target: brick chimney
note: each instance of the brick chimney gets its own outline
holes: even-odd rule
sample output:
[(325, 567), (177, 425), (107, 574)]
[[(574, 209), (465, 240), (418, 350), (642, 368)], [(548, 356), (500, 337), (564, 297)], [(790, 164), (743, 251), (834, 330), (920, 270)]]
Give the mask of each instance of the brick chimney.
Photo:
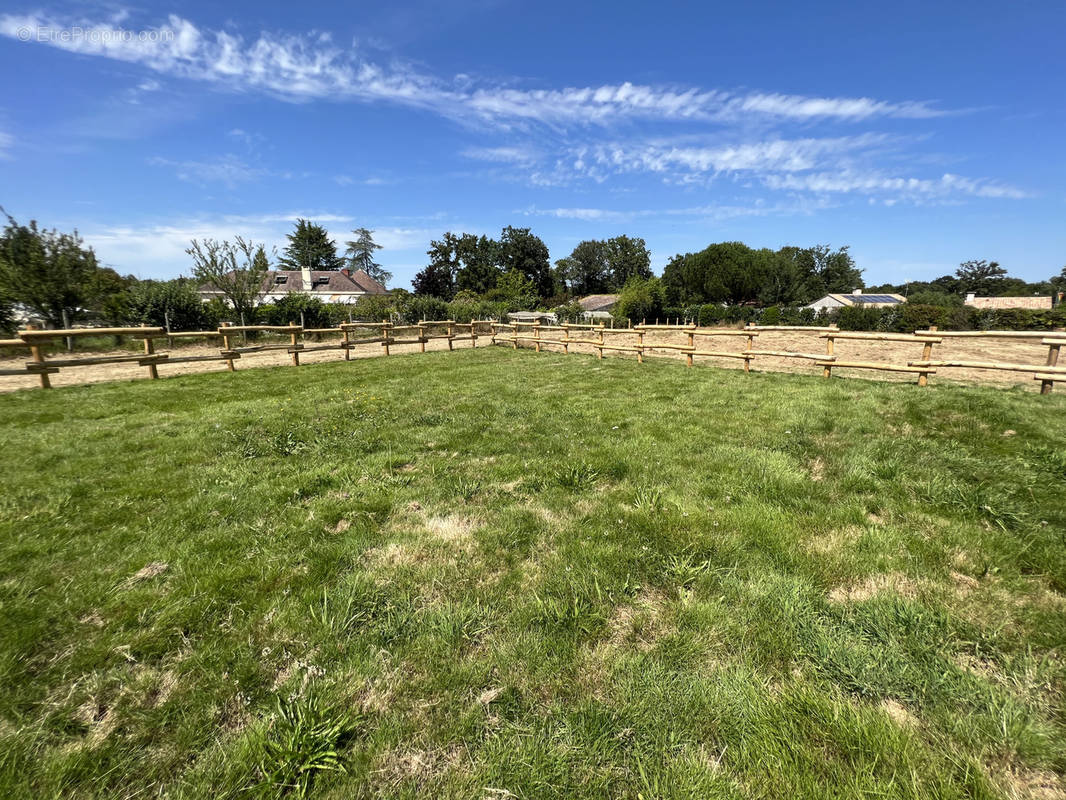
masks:
[(860, 288), (855, 288), (852, 293), (854, 295), (861, 295), (863, 290)]
[(348, 267), (344, 267), (339, 271), (347, 277), (350, 277), (351, 273), (351, 271)]

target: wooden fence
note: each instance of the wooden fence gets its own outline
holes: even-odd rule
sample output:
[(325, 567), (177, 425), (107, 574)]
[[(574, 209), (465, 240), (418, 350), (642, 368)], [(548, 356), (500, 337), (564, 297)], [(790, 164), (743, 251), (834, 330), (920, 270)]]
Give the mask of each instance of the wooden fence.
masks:
[[(254, 354), (283, 350), (290, 354), (292, 365), (299, 366), (301, 355), (317, 351), (342, 350), (346, 361), (351, 359), (351, 348), (379, 342), (386, 356), (395, 345), (419, 344), (421, 353), (431, 340), (446, 340), (450, 351), (456, 341), (469, 341), (476, 348), (478, 322), (461, 323), (447, 321), (426, 321), (411, 325), (395, 325), (387, 321), (380, 323), (344, 323), (335, 328), (306, 329), (293, 323), (282, 326), (255, 325), (247, 326), (224, 325), (213, 331), (168, 332), (162, 328), (145, 326), (124, 328), (84, 328), (53, 330), (38, 330), (32, 327), (19, 331), (17, 339), (0, 340), (0, 348), (29, 350), (30, 358), (20, 369), (0, 369), (0, 375), (36, 375), (42, 388), (51, 388), (50, 376), (63, 369), (110, 364), (135, 364), (145, 367), (148, 379), (158, 379), (160, 367), (172, 364), (218, 361), (225, 362), (228, 370), (235, 371), (237, 360)], [(75, 357), (46, 357), (43, 346), (52, 341), (101, 336), (125, 337), (142, 341), (143, 352), (126, 355), (87, 355)], [(156, 340), (214, 338), (220, 340), (221, 346), (217, 355), (186, 355), (156, 351)], [(237, 345), (237, 339), (250, 333), (271, 333), (289, 337), (287, 342)], [(308, 335), (319, 337), (332, 334), (342, 336), (341, 342), (307, 344), (303, 338)], [(381, 332), (373, 337), (352, 338), (357, 331)]]
[[(687, 366), (692, 367), (695, 357), (742, 359), (744, 371), (750, 371), (752, 361), (762, 357), (808, 360), (821, 367), (823, 378), (830, 378), (835, 367), (916, 374), (918, 386), (927, 386), (929, 376), (936, 373), (939, 366), (980, 370), (1005, 370), (1032, 374), (1033, 379), (1040, 381), (1042, 394), (1050, 393), (1056, 380), (1066, 380), (1066, 367), (1058, 366), (1059, 351), (1066, 342), (1066, 332), (1012, 331), (978, 331), (948, 332), (935, 329), (917, 330), (912, 334), (842, 331), (836, 327), (776, 326), (749, 326), (742, 329), (699, 328), (695, 325), (637, 325), (630, 329), (609, 329), (601, 325), (542, 325), (538, 322), (491, 323), (491, 343), (508, 342), (515, 348), (523, 341), (539, 352), (544, 345), (559, 345), (567, 355), (572, 346), (590, 346), (602, 360), (605, 351), (634, 353), (641, 364), (646, 353), (668, 350), (685, 354)], [(933, 348), (951, 337), (1037, 341), (1048, 347), (1045, 364), (933, 359)], [(841, 359), (835, 351), (837, 340), (911, 343), (921, 346), (920, 354), (902, 364), (885, 361), (858, 361)], [(788, 350), (757, 349), (756, 338), (766, 332), (799, 332), (817, 335), (826, 342), (824, 352), (804, 352)], [(717, 341), (716, 337), (734, 337), (742, 339), (743, 350), (702, 349), (704, 340)], [(679, 333), (681, 341), (657, 341), (650, 337)], [(611, 343), (608, 338), (635, 336), (637, 342)]]
[[(90, 328), (56, 330), (21, 329), (17, 339), (0, 340), (0, 348), (24, 348), (31, 357), (20, 369), (0, 369), (0, 375), (36, 375), (42, 388), (51, 388), (50, 376), (64, 369), (107, 364), (135, 364), (145, 368), (148, 379), (158, 379), (160, 368), (179, 363), (221, 361), (232, 372), (241, 358), (281, 349), (290, 355), (292, 364), (299, 367), (301, 355), (319, 351), (340, 350), (349, 361), (352, 348), (379, 343), (385, 356), (396, 346), (418, 344), (421, 353), (432, 340), (446, 340), (449, 351), (457, 341), (470, 341), (475, 348), (479, 338), (490, 337), (492, 344), (509, 343), (517, 350), (520, 343), (541, 352), (543, 347), (558, 346), (568, 355), (574, 347), (591, 348), (601, 360), (606, 352), (632, 353), (641, 364), (646, 354), (665, 352), (682, 353), (689, 368), (697, 357), (742, 360), (745, 373), (762, 357), (806, 360), (821, 368), (824, 379), (832, 376), (834, 369), (857, 369), (915, 374), (920, 387), (940, 368), (962, 368), (974, 370), (1004, 370), (1031, 374), (1043, 394), (1051, 393), (1055, 381), (1066, 381), (1066, 366), (1058, 366), (1059, 351), (1066, 342), (1066, 332), (962, 331), (918, 330), (911, 334), (843, 331), (836, 327), (750, 326), (742, 329), (702, 328), (693, 325), (637, 325), (627, 329), (610, 329), (601, 324), (542, 325), (538, 322), (501, 323), (485, 321), (457, 322), (449, 320), (403, 325), (388, 323), (345, 323), (333, 328), (307, 329), (295, 324), (280, 326), (222, 326), (216, 330), (169, 333), (158, 327)], [(934, 358), (934, 348), (951, 338), (1016, 340), (1040, 343), (1048, 348), (1044, 364)], [(142, 340), (142, 352), (126, 355), (45, 356), (44, 346), (53, 340), (114, 336)], [(852, 341), (914, 343), (915, 356), (902, 362), (847, 360), (834, 351), (836, 343)], [(775, 332), (807, 333), (825, 341), (822, 353), (758, 347), (759, 335)], [(217, 354), (189, 355), (157, 351), (156, 341), (214, 337), (221, 345)], [(257, 333), (270, 333), (289, 338), (287, 342), (237, 343), (238, 338)], [(304, 341), (306, 336), (320, 337), (327, 335), (341, 336), (341, 341), (324, 343)], [(737, 342), (739, 348), (727, 349), (729, 342)], [(379, 335), (358, 337), (360, 331)]]

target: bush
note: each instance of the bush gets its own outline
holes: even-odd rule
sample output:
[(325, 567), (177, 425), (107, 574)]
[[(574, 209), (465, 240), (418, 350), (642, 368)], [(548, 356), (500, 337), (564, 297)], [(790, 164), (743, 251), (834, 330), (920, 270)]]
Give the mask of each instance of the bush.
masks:
[(292, 293), (258, 307), (259, 315), (262, 324), (275, 325), (285, 325), (291, 323), (302, 324), (307, 328), (323, 328), (332, 326), (332, 320), (323, 303), (318, 298), (298, 293)]
[(724, 308), (717, 304), (706, 304), (699, 307), (697, 315), (697, 324), (703, 326), (712, 326), (722, 321), (724, 314)]
[(122, 321), (132, 325), (144, 324), (165, 328), (168, 322), (172, 331), (182, 331), (213, 329), (218, 327), (220, 310), (218, 305), (203, 302), (193, 282), (188, 279), (180, 278), (170, 281), (143, 281), (132, 284), (125, 294)]
[(398, 298), (391, 294), (385, 295), (363, 295), (350, 309), (355, 320), (362, 321), (377, 322), (389, 319), (397, 310)]
[(647, 279), (638, 277), (633, 277), (628, 280), (620, 293), (618, 301), (613, 312), (615, 316), (637, 323), (646, 320), (653, 320), (663, 316), (664, 298), (664, 292), (660, 280), (656, 278)]
[(403, 322), (407, 324), (415, 324), (422, 320), (437, 321), (449, 319), (449, 303), (439, 298), (426, 295), (411, 295), (406, 298), (406, 302), (398, 309)]
[(776, 306), (771, 306), (762, 310), (759, 319), (759, 324), (764, 325), (777, 325), (781, 324), (781, 309)]

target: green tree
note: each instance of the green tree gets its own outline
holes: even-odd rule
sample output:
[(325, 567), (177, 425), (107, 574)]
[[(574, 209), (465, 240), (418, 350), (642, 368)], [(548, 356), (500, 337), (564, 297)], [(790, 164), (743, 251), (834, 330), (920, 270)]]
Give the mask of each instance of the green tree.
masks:
[(384, 286), (392, 279), (393, 275), (374, 260), (375, 251), (382, 249), (382, 246), (376, 243), (373, 238), (374, 231), (361, 227), (352, 231), (356, 238), (346, 243), (347, 248), (346, 255), (352, 270), (362, 270)]
[(626, 318), (636, 323), (646, 320), (653, 320), (661, 316), (665, 303), (665, 290), (659, 278), (651, 278), (631, 277), (619, 293), (619, 299), (614, 309), (614, 316)]
[(500, 244), (489, 237), (464, 233), (453, 241), (456, 267), (456, 288), (460, 291), (469, 291), (478, 294), (483, 294), (495, 287), (502, 273), (500, 262)]
[(454, 244), (455, 236), (448, 231), (442, 240), (432, 240), (428, 252), (429, 264), (417, 273), (412, 283), (415, 294), (436, 297), (446, 301), (451, 299), (456, 291), (456, 276), (458, 265)]
[(499, 262), (504, 272), (517, 270), (527, 277), (532, 283), (536, 292), (541, 299), (553, 295), (554, 285), (548, 248), (540, 238), (533, 234), (529, 228), (516, 228), (508, 226), (501, 231)]
[(126, 314), (123, 321), (133, 325), (144, 324), (161, 327), (169, 325), (171, 330), (201, 330), (216, 327), (218, 321), (212, 313), (210, 307), (202, 301), (194, 281), (183, 277), (172, 280), (164, 281), (145, 280), (136, 282), (127, 289), (125, 300)]
[(69, 234), (39, 229), (35, 220), (25, 227), (8, 215), (8, 222), (0, 239), (0, 293), (12, 304), (22, 305), (41, 317), (52, 327), (60, 328), (85, 318), (90, 311), (97, 310), (108, 298), (110, 293), (124, 291), (125, 283), (113, 270), (99, 267), (93, 250), (85, 246), (77, 231)]
[(612, 287), (607, 243), (597, 240), (587, 240), (581, 242), (575, 247), (570, 256), (556, 262), (556, 278), (573, 294), (580, 296), (606, 292)]
[(254, 319), (255, 311), (266, 289), (266, 259), (264, 247), (238, 236), (233, 243), (223, 240), (204, 239), (202, 243), (194, 238), (186, 252), (193, 258), (193, 275), (205, 287), (219, 292), (239, 318), (242, 314), (247, 321)]
[(971, 260), (960, 264), (955, 274), (959, 282), (959, 291), (965, 294), (972, 292), (979, 295), (992, 296), (1002, 293), (1003, 283), (1007, 276), (1007, 270), (1001, 267), (998, 262), (982, 260)]
[(524, 273), (517, 269), (512, 269), (502, 275), (494, 288), (485, 294), (485, 299), (491, 302), (503, 304), (508, 312), (528, 310), (534, 309), (539, 305), (540, 298), (535, 285)]
[(620, 235), (607, 240), (604, 244), (609, 275), (608, 288), (616, 291), (622, 288), (633, 277), (648, 279), (653, 276), (650, 265), (650, 253), (644, 239)]
[(304, 219), (298, 219), (294, 232), (287, 235), (288, 243), (278, 263), (287, 269), (338, 270), (344, 266), (345, 259), (337, 255), (335, 242), (329, 238), (327, 231), (321, 226)]

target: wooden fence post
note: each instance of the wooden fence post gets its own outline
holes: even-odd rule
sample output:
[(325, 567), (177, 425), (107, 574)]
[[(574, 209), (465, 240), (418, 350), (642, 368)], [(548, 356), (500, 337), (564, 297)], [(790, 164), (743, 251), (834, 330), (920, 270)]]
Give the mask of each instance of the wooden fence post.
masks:
[(564, 352), (565, 356), (569, 354), (569, 348), (570, 334), (569, 323), (563, 323), (562, 325), (564, 333), (563, 344)]
[[(46, 389), (51, 388), (50, 378), (46, 370), (45, 358), (42, 352), (41, 346), (37, 344), (35, 339), (31, 341), (30, 347), (31, 357), (34, 362), (40, 365), (39, 379), (41, 388)], [(37, 330), (37, 325), (27, 325), (27, 330)]]
[[(690, 350), (694, 349), (694, 333), (690, 331), (688, 334), (688, 346)], [(693, 367), (693, 356), (691, 351), (686, 354), (686, 363), (687, 367)]]
[(534, 340), (535, 344), (535, 352), (540, 354), (541, 350), (540, 335), (540, 330), (541, 322), (538, 318), (533, 327)]
[[(143, 341), (144, 352), (147, 357), (150, 357), (154, 355), (154, 341), (150, 338), (145, 338)], [(159, 378), (157, 364), (151, 363), (147, 365), (149, 378), (154, 380)], [(148, 327), (146, 324), (142, 323), (141, 327)]]
[(342, 328), (343, 336), (343, 345), (345, 353), (345, 360), (350, 361), (350, 347), (351, 343), (350, 338), (350, 329), (346, 327)]
[[(227, 352), (231, 351), (231, 340), (230, 336), (224, 329), (230, 327), (230, 323), (226, 322), (221, 323), (220, 332), (222, 333), (223, 341), (223, 352)], [(227, 362), (228, 371), (235, 371), (234, 359), (228, 357)]]
[[(1057, 366), (1061, 344), (1053, 341), (1050, 345), (1046, 361), (1046, 367), (1053, 367)], [(1053, 387), (1053, 380), (1042, 379), (1041, 384), (1040, 394), (1051, 394)]]
[(639, 329), (638, 334), (638, 342), (637, 357), (638, 363), (643, 363), (644, 335), (644, 331)]
[[(749, 334), (747, 337), (747, 341), (746, 352), (750, 353), (750, 351), (754, 349), (754, 336)], [(750, 373), (750, 366), (751, 356), (750, 355), (744, 358), (744, 370), (746, 373)]]
[[(834, 356), (834, 339), (831, 333), (827, 336), (826, 343), (826, 353), (828, 359)], [(827, 364), (823, 368), (823, 378), (827, 379), (831, 377), (831, 366)]]
[(601, 321), (599, 329), (599, 345), (600, 345), (597, 349), (598, 359), (603, 359), (603, 347), (602, 347), (605, 342), (604, 337), (604, 327)]
[(516, 350), (518, 349), (517, 341), (518, 337), (518, 326), (514, 323), (510, 323), (509, 326), (511, 329), (511, 334), (513, 349)]
[(453, 342), (454, 332), (453, 321), (449, 320), (448, 319), (446, 328), (448, 347), (449, 351), (453, 350)]
[(420, 342), (420, 352), (425, 354), (426, 348), (425, 331), (425, 327), (422, 323), (425, 321), (423, 320), (418, 323), (418, 334)]
[(389, 342), (389, 333), (388, 329), (390, 324), (387, 320), (383, 320), (382, 326), (383, 348), (386, 356), (390, 355)]
[[(933, 342), (923, 342), (922, 361), (926, 362), (931, 361)], [(918, 386), (923, 387), (927, 386), (928, 382), (928, 372), (920, 372), (918, 379)], [(931, 324), (928, 329), (929, 334), (937, 331), (937, 326)]]
[[(299, 335), (302, 331), (303, 323), (303, 312), (301, 312), (301, 331), (298, 333), (297, 331), (291, 331), (290, 338), (292, 361), (293, 366), (299, 366), (299, 350), (297, 349), (299, 344)], [(289, 320), (289, 327), (294, 327), (295, 325), (294, 321)]]
[(472, 317), (470, 323), (471, 344), (472, 348), (476, 348), (476, 342), (478, 337), (476, 331), (476, 322)]

